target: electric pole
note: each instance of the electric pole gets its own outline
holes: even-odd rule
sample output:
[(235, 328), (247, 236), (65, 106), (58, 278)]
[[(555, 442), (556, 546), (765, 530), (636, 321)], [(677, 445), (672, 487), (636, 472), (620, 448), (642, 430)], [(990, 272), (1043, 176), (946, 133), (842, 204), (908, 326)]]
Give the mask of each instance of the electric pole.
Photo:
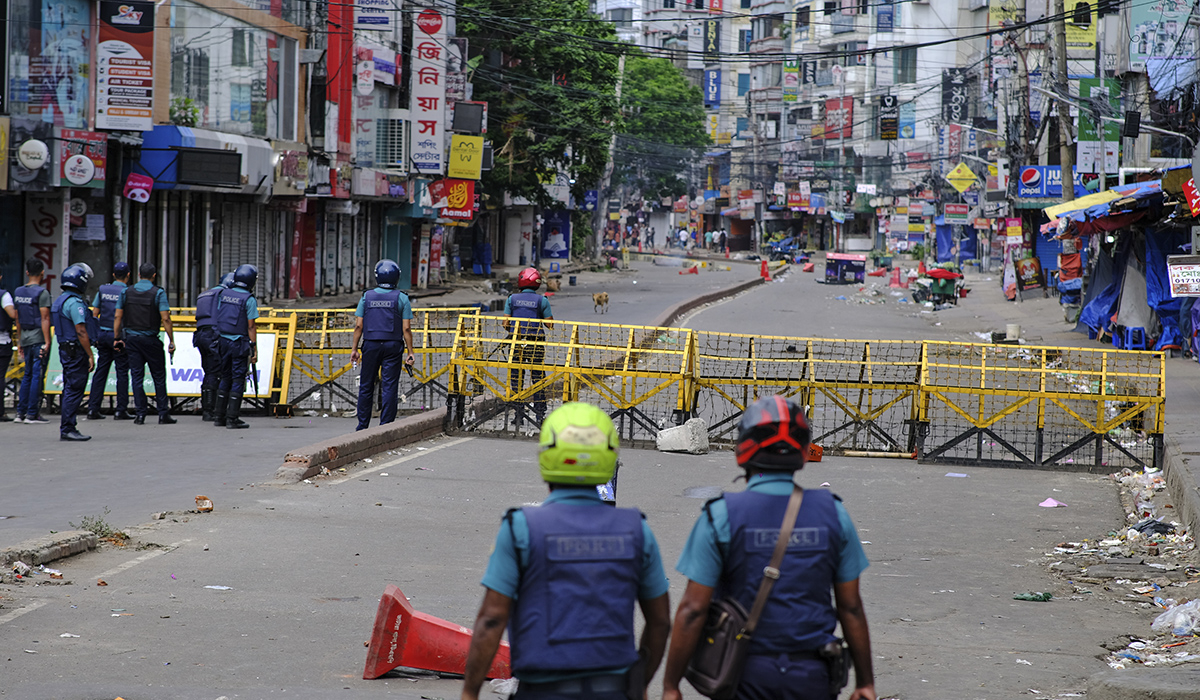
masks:
[[(1074, 158), (1071, 134), (1072, 123), (1069, 105), (1058, 101), (1057, 108), (1058, 113), (1062, 192), (1063, 201), (1070, 201), (1074, 199)], [(1054, 0), (1055, 62), (1056, 81), (1055, 92), (1066, 97), (1069, 93), (1064, 0)]]
[[(604, 233), (607, 226), (607, 203), (611, 195), (610, 191), (612, 178), (615, 167), (615, 149), (617, 141), (617, 134), (615, 126), (610, 141), (608, 159), (598, 196), (596, 217), (594, 225), (595, 243), (595, 254), (597, 261), (602, 256)], [(615, 87), (615, 96), (619, 107), (621, 99), (626, 57), (624, 53), (619, 56), (617, 81)]]

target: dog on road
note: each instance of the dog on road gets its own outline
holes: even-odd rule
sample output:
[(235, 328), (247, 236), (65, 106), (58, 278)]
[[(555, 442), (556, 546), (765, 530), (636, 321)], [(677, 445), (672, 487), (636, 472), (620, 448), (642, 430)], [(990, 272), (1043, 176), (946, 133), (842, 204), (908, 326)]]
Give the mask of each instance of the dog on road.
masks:
[(609, 301), (609, 295), (605, 292), (599, 292), (592, 295), (594, 306), (594, 313), (598, 312), (607, 313)]

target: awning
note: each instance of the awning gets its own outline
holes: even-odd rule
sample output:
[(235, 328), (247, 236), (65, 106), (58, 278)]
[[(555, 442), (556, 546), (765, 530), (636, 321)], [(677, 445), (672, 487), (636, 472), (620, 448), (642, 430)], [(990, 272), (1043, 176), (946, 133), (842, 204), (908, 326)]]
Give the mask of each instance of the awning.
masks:
[(721, 216), (731, 217), (735, 217), (740, 215), (740, 211), (739, 207), (731, 207), (720, 210)]
[(724, 156), (729, 154), (731, 152), (728, 150), (716, 150), (710, 151), (704, 154), (705, 157), (710, 157), (714, 158)]
[(1043, 211), (1052, 220), (1063, 217), (1080, 222), (1107, 216), (1111, 210), (1111, 203), (1118, 200), (1130, 199), (1137, 202), (1162, 193), (1161, 179), (1117, 187), (1103, 192), (1094, 193), (1069, 202), (1048, 207)]

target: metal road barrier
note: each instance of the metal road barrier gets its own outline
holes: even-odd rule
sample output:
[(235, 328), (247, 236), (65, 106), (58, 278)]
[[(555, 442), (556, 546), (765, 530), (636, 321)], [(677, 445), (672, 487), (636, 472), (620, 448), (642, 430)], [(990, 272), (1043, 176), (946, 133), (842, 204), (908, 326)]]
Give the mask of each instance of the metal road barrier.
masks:
[(830, 454), (916, 456), (924, 462), (1110, 472), (1125, 467), (1161, 466), (1165, 420), (1165, 358), (1156, 352), (913, 341), (871, 341), (741, 335), (681, 329), (554, 321), (541, 334), (511, 335), (498, 317), (461, 317), (451, 355), (448, 425), (452, 431), (514, 436), (535, 434), (540, 416), (566, 401), (589, 401), (609, 411), (626, 445), (651, 445), (659, 430), (697, 416), (707, 422), (711, 442), (731, 446), (742, 411), (758, 397), (777, 393), (792, 396), (807, 407), (815, 441)]

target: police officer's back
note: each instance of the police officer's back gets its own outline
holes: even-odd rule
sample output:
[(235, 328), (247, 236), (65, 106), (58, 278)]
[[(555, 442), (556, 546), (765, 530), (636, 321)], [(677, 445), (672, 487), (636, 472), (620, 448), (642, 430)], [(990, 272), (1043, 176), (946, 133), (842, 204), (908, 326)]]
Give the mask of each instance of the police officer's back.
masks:
[(113, 334), (117, 306), (123, 292), (127, 288), (131, 271), (128, 263), (121, 261), (113, 265), (113, 281), (100, 286), (93, 300), (92, 307), (98, 330), (96, 337), (90, 338), (92, 346), (96, 349), (98, 355), (88, 400), (88, 420), (100, 420), (105, 417), (99, 411), (106, 387), (110, 368), (116, 366), (116, 411), (113, 417), (117, 420), (125, 420), (134, 418), (128, 412), (129, 390), (129, 375), (128, 352), (117, 352), (116, 339)]
[[(377, 263), (374, 270), (378, 286), (363, 293), (355, 312), (355, 325), (352, 335), (352, 362), (362, 361), (359, 389), (356, 411), (358, 419), (357, 430), (364, 430), (370, 425), (376, 377), (380, 377), (380, 426), (395, 421), (398, 408), (398, 391), (402, 357), (407, 365), (415, 363), (411, 325), (413, 314), (408, 296), (398, 289), (401, 270), (397, 263), (387, 258)], [(359, 349), (360, 339), (362, 343), (361, 354)]]
[[(462, 698), (475, 700), (499, 644), (503, 628), (508, 625), (514, 675), (521, 681), (516, 698), (534, 700), (568, 696), (584, 699), (616, 700), (643, 697), (647, 683), (660, 663), (669, 626), (668, 587), (655, 538), (637, 510), (605, 507), (594, 487), (611, 479), (617, 460), (618, 437), (609, 417), (596, 406), (569, 402), (549, 415), (541, 428), (539, 466), (552, 491), (542, 505), (509, 511), (501, 525), (483, 582), (487, 590), (475, 625), (467, 663)], [(647, 621), (639, 644), (634, 641), (634, 603), (639, 605)]]
[(259, 317), (256, 299), (252, 293), (257, 280), (258, 270), (254, 265), (242, 264), (234, 271), (234, 286), (218, 293), (214, 314), (219, 335), (218, 346), (220, 354), (220, 381), (216, 395), (213, 426), (234, 429), (246, 429), (250, 425), (240, 419), (240, 415), (249, 367), (257, 358), (255, 319)]
[(49, 423), (40, 414), (40, 408), (45, 367), (48, 361), (51, 347), (50, 322), (50, 309), (52, 301), (44, 283), (45, 264), (36, 258), (30, 258), (26, 263), (27, 283), (14, 291), (13, 295), (20, 330), (19, 343), (25, 368), (19, 390), (16, 422), (32, 424)]
[(167, 352), (173, 355), (175, 351), (174, 334), (166, 292), (155, 284), (157, 269), (153, 263), (145, 262), (139, 266), (139, 282), (121, 291), (114, 319), (114, 346), (129, 353), (130, 372), (136, 415), (133, 423), (143, 425), (149, 408), (143, 385), (145, 374), (148, 370), (153, 382), (159, 424), (173, 424), (177, 422), (170, 414), (166, 380), (166, 360), (159, 332), (165, 329), (168, 339)]
[[(875, 700), (868, 627), (859, 592), (859, 576), (868, 564), (855, 528), (838, 498), (825, 489), (804, 489), (800, 509), (776, 580), (752, 640), (736, 697), (740, 700), (775, 698), (790, 700), (831, 700), (837, 693), (834, 671), (840, 667), (841, 653), (834, 632), (840, 621), (856, 670), (856, 688), (852, 700)], [(774, 548), (794, 486), (794, 473), (803, 467), (811, 434), (801, 406), (789, 399), (773, 395), (755, 402), (742, 414), (736, 459), (748, 476), (746, 491), (729, 493), (706, 504), (682, 552), (677, 568), (689, 581), (677, 612), (664, 677), (664, 700), (680, 699), (679, 683), (700, 639), (712, 598), (733, 599), (750, 610)]]
[(215, 410), (216, 396), (220, 381), (220, 364), (219, 337), (215, 313), (218, 294), (234, 286), (234, 272), (225, 273), (217, 285), (198, 295), (195, 308), (196, 330), (193, 336), (193, 345), (200, 354), (203, 376), (201, 388), (201, 398), (202, 420), (208, 422), (215, 421)]

